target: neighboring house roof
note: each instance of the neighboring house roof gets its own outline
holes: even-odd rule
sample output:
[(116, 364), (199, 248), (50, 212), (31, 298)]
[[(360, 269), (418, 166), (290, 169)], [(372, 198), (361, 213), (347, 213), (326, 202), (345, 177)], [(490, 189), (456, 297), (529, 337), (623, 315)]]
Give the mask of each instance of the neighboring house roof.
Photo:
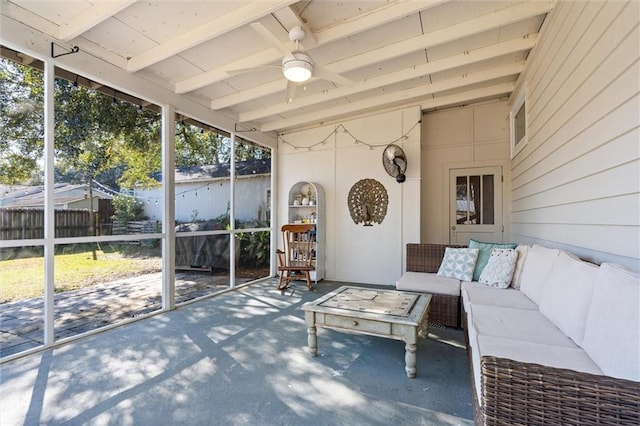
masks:
[[(40, 207), (44, 206), (44, 185), (32, 186), (11, 186), (3, 185), (0, 189), (0, 207)], [(54, 185), (54, 205), (64, 205), (85, 199), (89, 195), (85, 196), (86, 184), (76, 184), (60, 183)], [(111, 195), (98, 189), (93, 188), (93, 198), (110, 199), (114, 198)]]
[[(209, 165), (185, 167), (179, 167), (175, 169), (175, 182), (180, 183), (211, 180), (211, 179), (226, 178), (230, 177), (230, 163), (221, 163)], [(236, 162), (236, 176), (245, 176), (267, 174), (271, 173), (271, 159), (264, 160), (249, 160)], [(160, 182), (162, 181), (161, 174), (153, 174), (153, 178)]]

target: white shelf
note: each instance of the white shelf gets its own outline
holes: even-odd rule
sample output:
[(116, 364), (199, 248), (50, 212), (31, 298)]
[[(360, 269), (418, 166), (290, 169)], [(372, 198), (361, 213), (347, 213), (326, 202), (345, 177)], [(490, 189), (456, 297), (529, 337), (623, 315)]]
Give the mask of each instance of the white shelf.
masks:
[[(311, 273), (311, 279), (316, 282), (325, 278), (325, 252), (324, 248), (325, 234), (324, 199), (324, 192), (322, 187), (318, 184), (312, 182), (300, 181), (291, 186), (288, 196), (288, 223), (312, 223), (316, 225), (316, 239), (315, 243), (316, 251), (316, 255), (313, 261), (315, 268)], [(294, 202), (298, 197), (298, 202), (302, 202), (303, 196), (310, 197), (314, 200), (314, 205), (294, 204)]]

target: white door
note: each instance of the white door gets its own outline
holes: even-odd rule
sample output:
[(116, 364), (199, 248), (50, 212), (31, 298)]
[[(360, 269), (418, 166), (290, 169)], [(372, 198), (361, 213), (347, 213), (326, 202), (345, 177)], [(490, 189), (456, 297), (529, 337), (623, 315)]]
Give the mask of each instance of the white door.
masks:
[(467, 245), (470, 239), (486, 242), (502, 242), (503, 236), (502, 199), (502, 170), (501, 166), (480, 168), (450, 169), (449, 224), (450, 244)]

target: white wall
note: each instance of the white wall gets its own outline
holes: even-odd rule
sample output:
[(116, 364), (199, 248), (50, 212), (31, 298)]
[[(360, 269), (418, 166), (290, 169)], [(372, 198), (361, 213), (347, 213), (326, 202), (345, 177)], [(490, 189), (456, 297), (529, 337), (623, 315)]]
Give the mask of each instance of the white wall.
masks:
[[(404, 269), (404, 248), (407, 242), (419, 242), (420, 212), (420, 132), (419, 128), (420, 110), (416, 107), (358, 119), (298, 132), (282, 135), (278, 151), (278, 229), (287, 219), (287, 196), (290, 186), (299, 181), (310, 181), (321, 185), (325, 190), (326, 244), (326, 278), (330, 280), (388, 285), (394, 285)], [(370, 227), (355, 224), (350, 216), (347, 204), (348, 193), (355, 182), (365, 178), (372, 178), (382, 183), (388, 192), (389, 200), (387, 215), (383, 222)], [(408, 158), (407, 180), (401, 185), (386, 173), (382, 165), (382, 153), (385, 145), (408, 133), (408, 139), (396, 143), (403, 148)], [(372, 145), (381, 145), (371, 149), (363, 144), (356, 144), (351, 136), (341, 130), (328, 138), (324, 144), (307, 148), (322, 141), (336, 129), (340, 123), (358, 139)], [(295, 145), (298, 149), (286, 144), (282, 140)], [(322, 214), (322, 206), (318, 206), (318, 214)], [(281, 235), (277, 246), (282, 246)]]
[(506, 101), (494, 101), (472, 105), (462, 108), (455, 108), (436, 112), (424, 113), (422, 121), (422, 172), (421, 209), (423, 213), (421, 220), (421, 243), (449, 243), (449, 170), (455, 168), (500, 166), (505, 177), (503, 185), (503, 221), (505, 228), (504, 241), (508, 240), (509, 205), (508, 198), (510, 190), (508, 175), (509, 171), (509, 136), (508, 105)]
[[(203, 181), (188, 183), (176, 183), (175, 188), (176, 199), (175, 208), (175, 220), (182, 222), (191, 222), (197, 209), (197, 220), (207, 220), (214, 219), (228, 212), (230, 197), (229, 179), (216, 179), (209, 181)], [(241, 176), (236, 180), (235, 215), (238, 220), (249, 221), (258, 219), (265, 220), (266, 201), (266, 192), (270, 187), (270, 176), (262, 175), (258, 176)], [(157, 188), (136, 190), (136, 195), (143, 203), (145, 214), (152, 220), (161, 220), (163, 208), (162, 203), (162, 188)], [(261, 216), (257, 217), (260, 210)]]
[(512, 162), (512, 237), (521, 242), (537, 242), (566, 248), (582, 257), (598, 262), (611, 261), (623, 263), (638, 271), (640, 255), (640, 95), (639, 40), (640, 3), (636, 1), (624, 2), (558, 2), (543, 29), (539, 44), (535, 49), (519, 82), (519, 86), (526, 84), (528, 143)]

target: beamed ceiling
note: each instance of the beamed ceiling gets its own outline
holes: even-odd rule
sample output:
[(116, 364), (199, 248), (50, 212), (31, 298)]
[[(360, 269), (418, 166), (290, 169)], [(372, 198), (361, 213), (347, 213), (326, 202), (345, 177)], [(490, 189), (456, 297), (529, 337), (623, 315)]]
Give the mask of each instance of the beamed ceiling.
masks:
[[(268, 132), (280, 132), (338, 121), (347, 117), (411, 105), (419, 105), (425, 111), (509, 96), (531, 50), (535, 46), (541, 25), (554, 3), (547, 1), (466, 1), (426, 0), (366, 1), (362, 0), (198, 1), (64, 1), (2, 0), (2, 13), (58, 40), (64, 46), (78, 46), (81, 54), (94, 56), (188, 98), (246, 125)], [(338, 83), (314, 77), (295, 88), (292, 102), (286, 96), (287, 82), (281, 72), (282, 49), (268, 40), (269, 34), (292, 50), (295, 44), (289, 40), (288, 31), (298, 25), (307, 32), (301, 46), (318, 66), (345, 78)], [(258, 29), (268, 30), (262, 36)]]

